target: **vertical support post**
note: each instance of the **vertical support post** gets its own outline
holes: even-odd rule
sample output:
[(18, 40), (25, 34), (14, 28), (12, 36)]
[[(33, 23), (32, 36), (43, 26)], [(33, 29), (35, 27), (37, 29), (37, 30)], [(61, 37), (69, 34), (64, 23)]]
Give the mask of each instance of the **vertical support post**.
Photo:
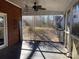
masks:
[(73, 13), (73, 9), (71, 9), (70, 12), (70, 14), (69, 18), (70, 16), (69, 20), (72, 20), (70, 22), (70, 26), (66, 26), (66, 32), (67, 30), (66, 35), (67, 33), (66, 37), (68, 38), (66, 38), (67, 42), (67, 47), (68, 51), (67, 56), (70, 57), (71, 57), (72, 50), (71, 49), (71, 33), (72, 29), (71, 31), (72, 27), (72, 23)]
[(55, 27), (56, 25), (55, 19), (55, 15), (53, 16), (54, 22), (53, 26)]
[(67, 49), (67, 36), (66, 31), (67, 27), (66, 29), (67, 25), (67, 13), (66, 11), (65, 17), (64, 24), (65, 22), (65, 26), (64, 30), (65, 28), (64, 35), (64, 44)]
[(68, 46), (67, 49), (68, 47), (68, 52), (67, 56), (70, 57), (72, 56), (72, 38), (71, 38), (72, 26), (73, 20), (72, 22), (73, 18), (73, 8), (71, 8), (70, 12), (71, 10), (70, 15), (70, 19), (68, 20), (72, 20), (70, 22), (69, 31), (69, 35)]

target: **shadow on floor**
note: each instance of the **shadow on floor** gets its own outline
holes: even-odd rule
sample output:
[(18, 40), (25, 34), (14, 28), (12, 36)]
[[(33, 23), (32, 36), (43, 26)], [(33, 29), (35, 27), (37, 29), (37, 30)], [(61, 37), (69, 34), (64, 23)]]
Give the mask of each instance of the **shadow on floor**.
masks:
[[(62, 45), (65, 44), (60, 42), (56, 42), (51, 41), (51, 40), (45, 33), (41, 33), (35, 32), (35, 34), (39, 36), (41, 40), (42, 39), (44, 41), (47, 41), (46, 44), (47, 45), (51, 47), (53, 47), (57, 49), (59, 52), (60, 50), (60, 53), (64, 54), (65, 55), (67, 54), (61, 51), (61, 47), (62, 46), (56, 45), (58, 44), (57, 43), (62, 44)], [(56, 43), (57, 44), (55, 44), (53, 43)], [(46, 42), (44, 42), (44, 43), (45, 43)]]
[(28, 57), (26, 58), (28, 59), (32, 59), (33, 56), (37, 48), (39, 49), (39, 51), (43, 57), (45, 59), (46, 59), (44, 55), (39, 47), (40, 43), (40, 41), (30, 41), (30, 44), (32, 48), (32, 50)]
[(20, 42), (14, 45), (15, 46), (5, 48), (1, 50), (0, 51), (0, 59), (20, 59), (21, 50), (22, 42)]
[[(36, 53), (34, 52), (40, 53), (42, 58), (45, 59), (46, 59), (48, 55), (44, 55), (48, 53), (51, 54), (53, 53), (58, 54), (63, 54), (61, 55), (65, 54), (60, 51), (61, 52), (52, 52), (54, 51), (50, 52), (52, 51), (46, 51), (46, 48), (45, 51), (42, 51), (41, 47), (40, 46), (46, 42), (36, 41), (35, 40), (33, 41), (29, 41), (28, 45), (29, 43), (29, 47), (33, 48), (31, 50), (26, 48), (25, 51), (25, 52), (29, 51), (30, 51), (29, 55), (28, 53), (24, 55), (26, 56), (23, 57), (28, 57), (24, 59), (32, 59), (34, 57), (38, 57), (34, 55)], [(22, 48), (22, 44), (24, 43), (20, 42), (14, 45), (15, 46), (10, 47), (0, 50), (0, 59), (20, 59), (22, 53), (20, 52), (24, 50)], [(51, 48), (56, 48), (52, 46), (51, 46)], [(43, 47), (44, 50), (45, 46), (44, 48), (45, 44)], [(47, 42), (49, 44), (51, 42)], [(27, 44), (24, 45), (27, 46)], [(52, 44), (51, 43), (51, 45), (52, 45)], [(47, 45), (46, 44), (46, 46), (47, 46)], [(49, 45), (49, 47), (50, 47), (50, 46)], [(38, 49), (38, 50), (37, 51), (37, 49)], [(23, 55), (22, 54), (22, 56), (23, 56)], [(49, 54), (49, 56), (50, 56), (50, 55)], [(22, 57), (22, 59), (23, 59), (23, 58)], [(23, 53), (24, 53), (24, 52), (23, 52)]]

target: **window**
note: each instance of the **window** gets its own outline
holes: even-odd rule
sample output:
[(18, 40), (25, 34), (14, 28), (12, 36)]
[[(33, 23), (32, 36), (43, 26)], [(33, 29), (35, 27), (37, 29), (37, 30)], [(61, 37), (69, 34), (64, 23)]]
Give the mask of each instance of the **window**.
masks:
[(72, 24), (73, 22), (72, 27), (72, 34), (77, 35), (75, 36), (79, 36), (79, 4), (77, 4), (73, 9), (73, 15)]
[(3, 17), (0, 17), (0, 45), (4, 44), (4, 21)]
[(55, 16), (56, 27), (59, 29), (62, 29), (63, 31), (64, 27), (64, 19), (63, 15), (58, 15), (60, 16)]

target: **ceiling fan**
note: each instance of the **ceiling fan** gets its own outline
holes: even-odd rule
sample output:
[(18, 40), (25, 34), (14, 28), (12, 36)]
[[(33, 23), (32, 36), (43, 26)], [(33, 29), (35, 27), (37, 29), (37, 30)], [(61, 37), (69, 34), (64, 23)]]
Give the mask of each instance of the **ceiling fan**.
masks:
[(34, 2), (34, 5), (31, 7), (35, 10), (34, 11), (42, 10), (46, 10), (46, 8), (42, 8), (42, 5), (38, 5), (37, 2)]

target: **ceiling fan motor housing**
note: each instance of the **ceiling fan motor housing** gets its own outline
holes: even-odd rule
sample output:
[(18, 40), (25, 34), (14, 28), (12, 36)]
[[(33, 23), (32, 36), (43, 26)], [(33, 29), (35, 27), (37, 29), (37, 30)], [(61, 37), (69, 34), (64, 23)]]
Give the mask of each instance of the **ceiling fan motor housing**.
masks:
[(33, 9), (36, 11), (38, 11), (38, 7), (37, 6), (33, 6)]
[(38, 11), (37, 3), (35, 2), (34, 1), (34, 6), (33, 7), (34, 11)]

